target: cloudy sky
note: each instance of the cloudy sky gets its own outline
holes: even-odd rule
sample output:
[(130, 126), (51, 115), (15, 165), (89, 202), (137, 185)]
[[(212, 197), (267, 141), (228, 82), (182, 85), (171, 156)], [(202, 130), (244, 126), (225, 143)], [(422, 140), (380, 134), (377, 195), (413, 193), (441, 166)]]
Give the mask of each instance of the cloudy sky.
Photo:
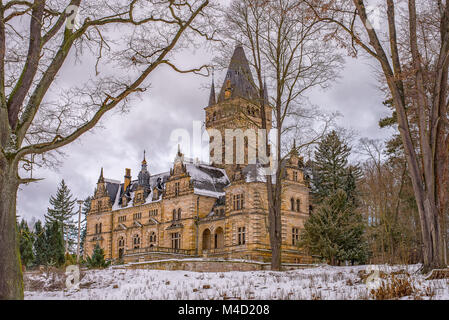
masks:
[[(151, 89), (146, 92), (140, 100), (135, 100), (129, 112), (125, 114), (116, 112), (108, 113), (101, 122), (101, 126), (84, 135), (77, 141), (62, 149), (66, 156), (62, 160), (62, 165), (55, 170), (43, 169), (35, 170), (32, 176), (46, 179), (38, 183), (23, 186), (19, 192), (18, 205), (18, 215), (27, 219), (35, 218), (42, 219), (47, 210), (50, 195), (55, 194), (59, 182), (64, 178), (75, 198), (83, 199), (92, 194), (102, 166), (107, 178), (123, 181), (125, 168), (132, 168), (133, 179), (137, 176), (143, 156), (143, 150), (146, 150), (150, 173), (157, 173), (169, 170), (175, 155), (176, 143), (170, 142), (170, 134), (177, 129), (185, 129), (191, 132), (194, 121), (203, 121), (209, 94), (207, 87), (212, 79), (190, 74), (179, 74), (164, 66), (151, 75)], [(391, 133), (378, 128), (378, 120), (389, 113), (382, 104), (384, 98), (377, 86), (377, 82), (373, 73), (373, 66), (366, 60), (348, 58), (340, 79), (336, 80), (327, 91), (315, 90), (309, 93), (310, 101), (327, 111), (337, 111), (343, 115), (338, 121), (339, 125), (355, 131), (362, 137), (385, 139)], [(214, 52), (198, 51), (182, 52), (177, 58), (180, 62), (186, 61), (190, 64), (209, 62), (214, 56)], [(221, 88), (221, 82), (216, 85)]]

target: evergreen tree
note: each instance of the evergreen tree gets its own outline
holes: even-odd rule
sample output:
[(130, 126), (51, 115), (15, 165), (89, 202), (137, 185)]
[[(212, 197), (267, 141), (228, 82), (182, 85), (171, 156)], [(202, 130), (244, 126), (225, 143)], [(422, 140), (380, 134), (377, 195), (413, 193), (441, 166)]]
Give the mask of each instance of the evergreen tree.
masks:
[(49, 201), (53, 208), (48, 208), (47, 216), (45, 214), (46, 224), (52, 224), (53, 222), (57, 222), (61, 229), (66, 248), (71, 248), (74, 243), (76, 242), (75, 237), (76, 239), (77, 232), (73, 218), (76, 213), (74, 210), (76, 200), (72, 199), (72, 195), (64, 180), (62, 180), (58, 188), (57, 192), (55, 196), (51, 196)]
[(98, 242), (94, 248), (94, 249), (93, 253), (91, 257), (87, 257), (87, 264), (88, 268), (105, 268), (109, 266), (110, 262), (105, 261), (104, 256), (104, 252), (102, 248), (98, 245)]
[(83, 204), (82, 211), (81, 231), (80, 242), (80, 255), (83, 256), (84, 254), (84, 246), (87, 233), (87, 223), (86, 219), (87, 215), (90, 210), (92, 197), (90, 195), (89, 197), (85, 199)]
[(346, 190), (348, 181), (348, 158), (352, 149), (339, 137), (338, 133), (334, 130), (325, 136), (319, 144), (315, 153), (315, 158), (312, 170), (312, 193), (317, 203), (319, 203), (339, 189)]
[(62, 229), (59, 221), (54, 221), (46, 224), (45, 232), (46, 252), (46, 264), (54, 265), (59, 267), (64, 264), (65, 260), (65, 256), (64, 255), (65, 251), (63, 234), (62, 233)]
[(355, 211), (354, 207), (349, 200), (347, 195), (344, 191), (340, 189), (323, 201), (323, 202), (305, 223), (303, 232), (301, 234), (300, 246), (305, 249), (312, 255), (317, 255), (326, 260), (333, 265), (339, 265), (345, 261), (364, 263), (368, 257), (368, 248), (366, 240), (364, 238), (365, 224), (361, 215)]
[(21, 257), (22, 265), (28, 268), (32, 266), (34, 258), (33, 249), (33, 235), (30, 231), (27, 223), (23, 218), (18, 228), (20, 245), (20, 253)]
[(35, 225), (34, 230), (34, 250), (35, 256), (34, 265), (40, 266), (41, 265), (45, 265), (47, 262), (47, 246), (46, 242), (45, 231), (40, 220), (38, 220)]

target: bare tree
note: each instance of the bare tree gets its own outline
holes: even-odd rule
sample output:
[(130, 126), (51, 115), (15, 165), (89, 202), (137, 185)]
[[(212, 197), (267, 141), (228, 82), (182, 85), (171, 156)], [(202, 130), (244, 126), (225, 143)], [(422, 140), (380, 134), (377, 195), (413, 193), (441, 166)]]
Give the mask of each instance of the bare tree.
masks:
[[(146, 90), (148, 76), (160, 66), (167, 65), (178, 72), (207, 72), (207, 65), (184, 71), (173, 62), (173, 53), (190, 45), (200, 38), (210, 39), (213, 34), (209, 0), (105, 0), (9, 1), (1, 0), (0, 5), (0, 256), (0, 299), (23, 299), (23, 287), (20, 258), (18, 254), (16, 231), (16, 194), (20, 185), (37, 181), (37, 179), (20, 177), (20, 167), (24, 164), (31, 164), (48, 153), (69, 144), (94, 127), (107, 112), (117, 107), (126, 108), (132, 97)], [(73, 62), (77, 63), (77, 69), (69, 70)], [(76, 76), (76, 81), (71, 81), (70, 76)], [(82, 19), (76, 19), (76, 12)]]
[[(334, 30), (331, 34), (355, 56), (360, 50), (377, 60), (386, 85), (388, 98), (392, 99), (397, 115), (398, 125), (405, 151), (409, 171), (419, 212), (422, 227), (424, 271), (443, 266), (446, 247), (444, 243), (445, 236), (444, 217), (447, 211), (449, 179), (448, 90), (449, 46), (449, 2), (438, 0), (409, 0), (401, 2), (390, 0), (373, 2), (378, 7), (368, 6), (364, 0), (345, 1), (315, 0), (306, 0), (315, 11), (316, 17), (335, 26)], [(410, 120), (410, 113), (416, 114), (416, 121), (419, 129), (417, 141), (413, 139)], [(383, 15), (381, 8), (387, 9)]]
[[(310, 89), (321, 86), (326, 88), (329, 80), (337, 78), (336, 70), (341, 61), (339, 55), (329, 46), (323, 45), (323, 27), (314, 16), (303, 1), (291, 0), (245, 0), (241, 1), (233, 1), (226, 15), (228, 30), (225, 34), (227, 39), (241, 44), (247, 49), (252, 70), (256, 76), (253, 85), (259, 94), (259, 100), (254, 102), (261, 107), (261, 129), (269, 128), (267, 112), (274, 111), (274, 126), (277, 130), (276, 143), (276, 150), (271, 150), (280, 165), (293, 152), (298, 152), (308, 146), (317, 142), (326, 130), (330, 122), (330, 118), (322, 117), (317, 110), (311, 109), (307, 103), (306, 94)], [(267, 176), (266, 182), (268, 198), (268, 225), (272, 255), (272, 270), (281, 270), (281, 254), (282, 234), (281, 230), (282, 180), (284, 176), (284, 166), (278, 165), (274, 177)], [(301, 139), (301, 143), (295, 145), (286, 143), (286, 137), (294, 137)], [(269, 150), (268, 131), (264, 141), (267, 141), (266, 150)], [(273, 94), (269, 96), (268, 87), (272, 88)]]

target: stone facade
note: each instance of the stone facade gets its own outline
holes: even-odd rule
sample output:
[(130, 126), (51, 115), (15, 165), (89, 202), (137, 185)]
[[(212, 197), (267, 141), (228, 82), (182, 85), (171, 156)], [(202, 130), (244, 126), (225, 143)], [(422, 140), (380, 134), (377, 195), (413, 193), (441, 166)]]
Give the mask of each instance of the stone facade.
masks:
[[(224, 163), (205, 164), (186, 159), (180, 149), (170, 171), (152, 176), (148, 171), (145, 156), (137, 180), (132, 180), (131, 171), (126, 168), (124, 182), (105, 179), (102, 170), (87, 219), (87, 233), (84, 252), (90, 256), (97, 243), (103, 248), (107, 259), (129, 262), (139, 262), (171, 258), (196, 257), (255, 260), (265, 262), (271, 259), (268, 230), (266, 175), (261, 174), (262, 165), (251, 162), (249, 151), (254, 145), (245, 140), (243, 162)], [(261, 121), (261, 113), (254, 100), (255, 92), (251, 91), (251, 77), (244, 74), (249, 67), (242, 47), (237, 47), (229, 67), (227, 76), (217, 101), (213, 85), (209, 103), (205, 109), (207, 130), (215, 129), (224, 135), (225, 129), (240, 129), (257, 128)], [(294, 150), (288, 159), (281, 164), (283, 169), (282, 220), (282, 263), (311, 263), (311, 258), (302, 254), (296, 245), (300, 231), (309, 215), (309, 189), (304, 178), (302, 160)], [(271, 109), (267, 107), (267, 119), (271, 122)], [(211, 148), (211, 160), (216, 149)], [(223, 143), (223, 154), (227, 153)]]

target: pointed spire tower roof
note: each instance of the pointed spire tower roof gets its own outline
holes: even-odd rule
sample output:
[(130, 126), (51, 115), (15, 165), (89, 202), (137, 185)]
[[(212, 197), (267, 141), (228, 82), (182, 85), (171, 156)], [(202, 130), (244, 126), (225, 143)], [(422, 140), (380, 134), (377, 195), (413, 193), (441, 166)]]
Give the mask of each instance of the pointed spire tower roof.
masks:
[(102, 183), (106, 182), (104, 180), (103, 168), (102, 166), (100, 176), (98, 180), (98, 183)]
[(239, 97), (250, 100), (257, 99), (257, 92), (254, 87), (254, 82), (249, 64), (242, 45), (237, 45), (232, 56), (225, 79), (218, 98), (219, 103), (229, 98)]
[(214, 77), (213, 75), (212, 84), (210, 95), (209, 102), (208, 106), (211, 106), (216, 104), (216, 97), (215, 88)]

